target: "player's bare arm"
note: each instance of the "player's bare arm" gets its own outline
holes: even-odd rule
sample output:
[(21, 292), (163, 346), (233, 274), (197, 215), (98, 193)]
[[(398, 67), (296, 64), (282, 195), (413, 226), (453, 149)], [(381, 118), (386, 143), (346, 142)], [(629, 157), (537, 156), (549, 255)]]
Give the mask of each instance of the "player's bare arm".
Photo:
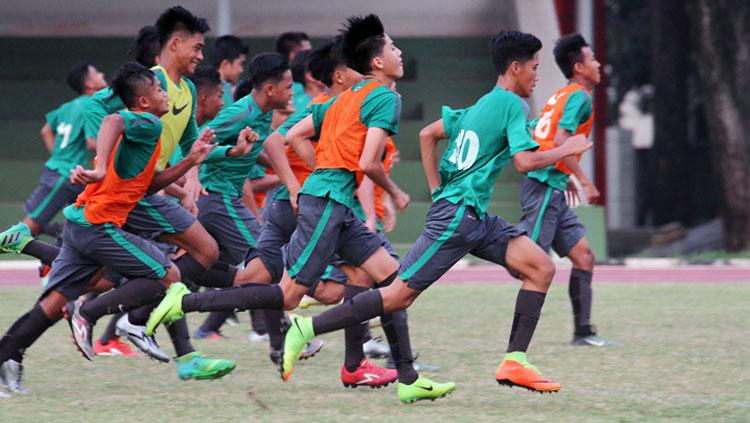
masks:
[(584, 135), (577, 135), (570, 138), (562, 145), (547, 151), (523, 151), (519, 152), (513, 156), (514, 165), (519, 172), (526, 173), (530, 171), (547, 167), (568, 156), (574, 156), (582, 153), (592, 148), (593, 144), (588, 141)]
[(381, 128), (373, 127), (368, 129), (362, 153), (360, 157), (359, 164), (360, 170), (376, 184), (380, 186), (392, 196), (395, 205), (398, 212), (404, 212), (410, 201), (409, 195), (402, 191), (388, 175), (381, 160), (384, 154), (388, 132)]
[(439, 159), (437, 149), (437, 145), (439, 141), (446, 138), (446, 135), (442, 119), (439, 119), (422, 129), (419, 134), (421, 159), (429, 187), (431, 192), (435, 190), (440, 185), (439, 166)]

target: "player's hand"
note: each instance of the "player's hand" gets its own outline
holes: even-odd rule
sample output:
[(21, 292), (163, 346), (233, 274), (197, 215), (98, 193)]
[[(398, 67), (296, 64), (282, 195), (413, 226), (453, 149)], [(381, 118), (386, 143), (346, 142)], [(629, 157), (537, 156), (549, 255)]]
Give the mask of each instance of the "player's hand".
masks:
[(586, 196), (586, 200), (588, 204), (592, 204), (597, 202), (600, 197), (600, 193), (594, 184), (589, 181), (582, 181), (583, 188)]
[(564, 144), (569, 150), (569, 155), (578, 155), (583, 153), (587, 151), (593, 147), (593, 143), (589, 142), (583, 133), (572, 137), (568, 138)]
[(202, 163), (206, 156), (218, 145), (214, 141), (216, 137), (214, 131), (210, 128), (205, 128), (193, 144), (189, 153), (189, 157), (195, 165)]
[(292, 208), (293, 213), (296, 219), (298, 213), (298, 196), (300, 189), (300, 185), (298, 185), (288, 187), (290, 204)]
[(91, 170), (85, 170), (82, 166), (78, 165), (71, 171), (70, 181), (75, 184), (85, 185), (98, 182), (104, 179), (105, 173), (106, 172), (95, 169)]
[(565, 195), (566, 203), (571, 207), (575, 207), (581, 203), (581, 199), (579, 191), (577, 186), (573, 180), (569, 178), (569, 180), (564, 193)]
[(201, 183), (197, 177), (188, 177), (183, 188), (187, 191), (188, 195), (192, 198), (194, 202), (202, 195), (208, 195), (208, 193), (203, 187)]
[(245, 127), (240, 133), (237, 139), (236, 145), (227, 151), (227, 155), (231, 157), (240, 157), (244, 156), (248, 154), (252, 148), (253, 144), (261, 137), (249, 127)]
[(181, 205), (189, 212), (194, 216), (198, 216), (198, 209), (197, 205), (195, 201), (190, 193), (187, 193), (181, 200)]
[(371, 218), (367, 218), (364, 223), (369, 230), (374, 233), (377, 231), (377, 219), (373, 217)]
[(396, 214), (394, 209), (390, 202), (386, 203), (384, 201), (384, 213), (383, 218), (381, 223), (382, 225), (382, 230), (387, 233), (392, 232), (395, 227), (397, 218), (396, 219)]
[(399, 189), (392, 197), (395, 208), (398, 213), (403, 213), (409, 204), (410, 202), (410, 196), (404, 192)]

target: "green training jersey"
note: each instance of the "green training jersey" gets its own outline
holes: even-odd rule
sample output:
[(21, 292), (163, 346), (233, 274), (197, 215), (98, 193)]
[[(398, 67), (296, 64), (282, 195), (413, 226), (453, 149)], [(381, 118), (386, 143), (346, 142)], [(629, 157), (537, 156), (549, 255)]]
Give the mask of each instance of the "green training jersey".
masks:
[(90, 100), (89, 96), (83, 95), (62, 105), (56, 109), (46, 114), (45, 118), (55, 136), (55, 142), (50, 157), (45, 164), (47, 168), (57, 171), (63, 176), (67, 177), (75, 166), (84, 165), (88, 162), (90, 155), (86, 142), (84, 131), (84, 112)]
[(312, 97), (307, 94), (304, 89), (304, 85), (294, 81), (292, 86), (293, 92), (292, 100), (296, 112), (304, 111), (307, 107), (312, 99)]
[(517, 152), (539, 148), (526, 126), (523, 109), (522, 100), (514, 93), (495, 87), (467, 109), (454, 110), (444, 106), (442, 112), (443, 123), (449, 144), (441, 160), (439, 169), (441, 184), (432, 194), (433, 201), (444, 199), (456, 204), (462, 201), (475, 209), (480, 216), (485, 216), (494, 188), (494, 181), (498, 174)]
[[(250, 94), (239, 100), (226, 109), (221, 111), (208, 125), (214, 130), (219, 147), (212, 152), (211, 160), (203, 163), (200, 170), (200, 179), (205, 189), (215, 192), (241, 197), (244, 181), (256, 165), (256, 161), (263, 148), (263, 142), (269, 134), (273, 110), (263, 113)], [(236, 145), (238, 135), (245, 127), (249, 127), (259, 134), (260, 138), (253, 145), (250, 152), (242, 157), (226, 157), (226, 151)]]
[(226, 109), (234, 103), (233, 92), (233, 85), (226, 81), (222, 80), (221, 83), (222, 95), (224, 102), (222, 110)]
[(86, 138), (92, 138), (96, 140), (102, 122), (105, 116), (116, 112), (125, 108), (123, 103), (119, 96), (115, 95), (109, 87), (105, 87), (92, 95), (86, 107), (84, 114), (84, 130)]

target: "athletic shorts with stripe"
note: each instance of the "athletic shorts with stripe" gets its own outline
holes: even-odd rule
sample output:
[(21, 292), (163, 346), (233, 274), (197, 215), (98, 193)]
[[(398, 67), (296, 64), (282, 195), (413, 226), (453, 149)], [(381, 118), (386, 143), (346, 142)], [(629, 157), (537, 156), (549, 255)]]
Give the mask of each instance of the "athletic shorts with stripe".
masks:
[(285, 265), (290, 276), (295, 278), (296, 283), (309, 287), (316, 283), (337, 254), (345, 261), (355, 266), (360, 266), (383, 245), (383, 239), (370, 231), (352, 209), (331, 199), (302, 194), (298, 198), (299, 210), (297, 224), (289, 242), (284, 248)]
[(23, 211), (36, 223), (42, 225), (48, 223), (66, 206), (74, 202), (79, 194), (83, 191), (85, 186), (71, 183), (69, 178), (62, 175), (58, 172), (49, 168), (44, 167), (37, 187), (28, 199), (23, 207)]
[(91, 279), (103, 266), (115, 273), (131, 279), (142, 277), (157, 280), (164, 277), (172, 263), (154, 244), (122, 229), (110, 223), (85, 226), (66, 220), (63, 232), (63, 244), (60, 252), (52, 264), (48, 284), (45, 289), (44, 294), (52, 290), (58, 291), (70, 299), (77, 299)]
[(257, 256), (256, 244), (261, 232), (261, 225), (244, 204), (241, 197), (212, 192), (207, 195), (201, 195), (197, 203), (199, 211), (198, 219), (208, 232), (217, 242), (219, 249), (219, 261), (233, 265), (239, 265)]
[(174, 199), (160, 194), (152, 194), (143, 197), (133, 209), (129, 215), (124, 227), (125, 230), (147, 239), (155, 239), (164, 233), (180, 233), (185, 231), (195, 223), (196, 219)]
[(487, 214), (481, 220), (474, 208), (461, 203), (454, 204), (446, 200), (435, 201), (428, 212), (423, 232), (407, 253), (399, 269), (400, 278), (406, 282), (411, 289), (424, 290), (437, 280), (465, 255), (470, 254), (506, 267), (505, 260), (508, 243), (511, 239), (525, 234), (524, 231), (515, 227), (500, 217)]
[[(284, 263), (282, 248), (288, 243), (297, 225), (297, 221), (289, 201), (281, 199), (272, 199), (266, 206), (265, 213), (267, 217), (256, 246), (258, 255), (271, 275), (273, 283), (278, 283), (283, 275)], [(329, 264), (321, 275), (320, 279), (342, 284), (346, 283), (347, 277), (341, 270)]]
[(521, 184), (520, 196), (523, 215), (519, 224), (542, 249), (548, 253), (551, 247), (561, 258), (568, 255), (570, 251), (580, 240), (586, 236), (586, 229), (575, 214), (566, 203), (564, 192), (553, 188), (533, 178), (525, 177)]

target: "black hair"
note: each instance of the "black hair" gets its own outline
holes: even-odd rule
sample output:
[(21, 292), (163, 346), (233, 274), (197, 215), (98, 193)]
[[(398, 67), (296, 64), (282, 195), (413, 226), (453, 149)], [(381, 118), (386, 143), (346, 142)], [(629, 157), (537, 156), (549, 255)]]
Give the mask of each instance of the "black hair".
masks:
[(573, 77), (573, 70), (575, 63), (583, 63), (583, 55), (582, 48), (589, 45), (583, 37), (583, 36), (577, 33), (576, 33), (563, 36), (557, 41), (553, 51), (556, 63), (566, 78), (570, 78)]
[(197, 17), (182, 6), (175, 6), (168, 9), (160, 15), (155, 24), (158, 31), (160, 45), (164, 46), (172, 35), (177, 31), (185, 30), (191, 34), (199, 33), (204, 34), (210, 31), (210, 27), (206, 19)]
[(299, 83), (305, 85), (306, 83), (305, 75), (308, 70), (308, 65), (310, 50), (302, 51), (298, 53), (289, 65), (290, 70), (291, 68), (292, 76), (294, 81)]
[(251, 93), (253, 88), (253, 84), (251, 79), (244, 79), (238, 83), (235, 89), (234, 96), (234, 102), (246, 96)]
[(125, 63), (120, 67), (110, 85), (113, 94), (120, 97), (126, 107), (131, 108), (136, 105), (136, 101), (140, 96), (145, 95), (145, 88), (157, 83), (155, 76), (151, 70), (139, 63), (130, 61)]
[(532, 59), (534, 55), (542, 48), (542, 44), (540, 40), (532, 34), (515, 31), (500, 31), (490, 42), (490, 51), (494, 65), (499, 74), (504, 74), (513, 61), (524, 63)]
[(155, 59), (160, 53), (161, 49), (161, 45), (159, 41), (159, 33), (155, 25), (148, 25), (141, 28), (136, 36), (133, 40), (128, 51), (128, 55), (141, 64), (147, 67), (152, 67), (156, 65), (156, 61)]
[(70, 88), (74, 90), (77, 94), (83, 94), (85, 89), (85, 85), (88, 75), (89, 69), (92, 65), (87, 61), (80, 61), (73, 66), (70, 70), (66, 78), (66, 81)]
[(307, 34), (303, 32), (284, 32), (277, 38), (275, 48), (276, 46), (276, 52), (284, 56), (286, 60), (289, 56), (290, 52), (296, 47), (300, 45), (304, 41), (309, 41), (309, 38)]
[(218, 68), (224, 60), (233, 61), (242, 55), (249, 55), (249, 47), (243, 43), (241, 39), (232, 35), (225, 35), (216, 39), (212, 53), (210, 57), (210, 62), (211, 66)]
[(277, 53), (265, 52), (267, 53), (261, 53), (253, 57), (249, 64), (249, 72), (254, 88), (260, 88), (264, 82), (271, 80), (277, 83), (283, 76), (284, 72), (290, 69), (285, 59), (281, 54)]
[(311, 51), (308, 57), (308, 70), (316, 80), (320, 81), (325, 85), (329, 87), (333, 84), (333, 75), (337, 67), (346, 64), (341, 54), (341, 36), (338, 36), (333, 39), (325, 42)]
[(221, 81), (219, 72), (215, 68), (202, 66), (197, 68), (193, 74), (188, 77), (193, 83), (198, 91), (199, 91), (205, 88), (209, 88), (216, 87), (221, 85)]
[(342, 49), (347, 65), (351, 68), (363, 74), (368, 74), (371, 70), (371, 60), (382, 53), (385, 42), (385, 31), (382, 23), (377, 15), (371, 14), (364, 17), (360, 16), (354, 16), (347, 19), (347, 23), (341, 33), (343, 37), (342, 45)]

